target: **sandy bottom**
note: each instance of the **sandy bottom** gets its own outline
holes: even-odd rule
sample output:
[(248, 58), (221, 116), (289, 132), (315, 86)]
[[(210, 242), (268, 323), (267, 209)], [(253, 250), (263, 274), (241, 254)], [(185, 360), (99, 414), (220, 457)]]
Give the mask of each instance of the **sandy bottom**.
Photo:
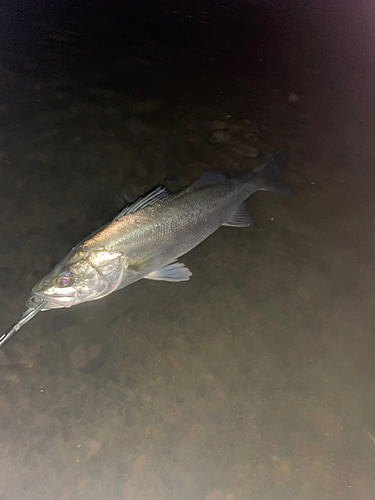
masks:
[(283, 178), (292, 185), (297, 196), (290, 198), (259, 192), (246, 203), (254, 225), (245, 229), (222, 228), (182, 260), (194, 274), (189, 282), (177, 284), (143, 281), (97, 302), (39, 314), (0, 351), (0, 500), (46, 499), (207, 500), (368, 500), (375, 497), (374, 282), (374, 147), (369, 129), (358, 121), (361, 103), (357, 102), (357, 116), (346, 104), (357, 95), (350, 85), (341, 92), (308, 83), (317, 77), (306, 71), (302, 87), (278, 88), (272, 81), (222, 75), (177, 60), (165, 61), (154, 47), (137, 46), (131, 56), (95, 57), (76, 48), (74, 34), (45, 32), (40, 37), (41, 60), (9, 51), (1, 66), (0, 125), (0, 298), (0, 323), (4, 331), (22, 311), (30, 289), (73, 245), (116, 215), (124, 203), (162, 184), (175, 193), (190, 184), (209, 168), (218, 168), (231, 178), (249, 171), (281, 148), (287, 158)]

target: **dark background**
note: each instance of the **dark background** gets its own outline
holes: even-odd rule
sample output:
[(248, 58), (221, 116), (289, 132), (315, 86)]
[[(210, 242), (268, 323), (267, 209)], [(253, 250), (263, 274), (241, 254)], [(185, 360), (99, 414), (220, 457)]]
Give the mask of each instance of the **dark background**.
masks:
[[(1, 46), (3, 50), (19, 47), (26, 51), (35, 51), (34, 41), (43, 29), (75, 27), (89, 35), (88, 41), (101, 55), (128, 52), (135, 41), (143, 37), (156, 41), (167, 50), (162, 56), (171, 57), (180, 51), (193, 58), (217, 52), (223, 53), (231, 71), (248, 74), (260, 71), (273, 73), (275, 78), (282, 80), (292, 69), (294, 78), (298, 73), (297, 68), (302, 66), (321, 70), (337, 83), (348, 78), (356, 71), (373, 72), (374, 29), (375, 17), (374, 7), (371, 2), (361, 1), (326, 2), (322, 0), (304, 2), (292, 1), (229, 1), (217, 2), (208, 0), (184, 2), (161, 1), (107, 2), (102, 1), (82, 2), (69, 1), (63, 2), (10, 2), (2, 7), (3, 23), (1, 34)], [(41, 21), (39, 28), (30, 25), (30, 21)]]

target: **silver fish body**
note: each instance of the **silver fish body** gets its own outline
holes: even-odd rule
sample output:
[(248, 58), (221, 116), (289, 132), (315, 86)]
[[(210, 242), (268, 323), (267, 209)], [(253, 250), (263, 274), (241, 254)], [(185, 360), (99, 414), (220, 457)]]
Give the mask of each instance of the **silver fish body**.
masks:
[[(202, 242), (222, 225), (245, 227), (252, 223), (244, 208), (243, 202), (256, 191), (265, 189), (287, 195), (291, 193), (278, 177), (282, 161), (281, 155), (277, 154), (250, 174), (234, 179), (228, 179), (217, 171), (208, 171), (189, 188), (177, 195), (170, 195), (164, 190), (159, 188), (149, 195), (127, 208), (112, 221), (86, 238), (72, 249), (62, 261), (34, 286), (27, 302), (28, 311), (34, 308), (41, 310), (72, 306), (80, 303), (99, 299), (143, 278), (171, 281), (184, 281), (190, 278), (191, 272), (182, 264), (176, 260)], [(5, 341), (0, 339), (0, 345)]]
[[(77, 303), (100, 298), (143, 278), (150, 276), (153, 272), (163, 269), (203, 241), (227, 221), (231, 213), (253, 192), (258, 189), (252, 180), (227, 180), (224, 184), (206, 185), (188, 190), (135, 212), (116, 219), (91, 235), (75, 247), (55, 269), (34, 286), (30, 296), (45, 300), (49, 298), (56, 299), (46, 303), (44, 310), (53, 307), (69, 307)], [(74, 281), (84, 272), (86, 281), (90, 281), (90, 290), (86, 289), (80, 294), (74, 294), (74, 300), (66, 300), (67, 287), (59, 287), (65, 296), (59, 296), (55, 283), (49, 293), (46, 288), (63, 272), (69, 272), (70, 267), (74, 267)], [(95, 287), (94, 283), (98, 284), (103, 276), (106, 284), (104, 287)], [(92, 268), (99, 270), (98, 278)], [(28, 306), (32, 306), (34, 302), (29, 299)]]

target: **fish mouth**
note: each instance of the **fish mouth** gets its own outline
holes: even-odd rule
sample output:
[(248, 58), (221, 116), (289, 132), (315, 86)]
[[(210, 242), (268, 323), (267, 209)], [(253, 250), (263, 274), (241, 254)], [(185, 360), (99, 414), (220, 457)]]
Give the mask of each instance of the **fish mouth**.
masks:
[(54, 308), (61, 308), (63, 307), (68, 308), (72, 306), (74, 302), (75, 298), (75, 294), (57, 295), (41, 293), (42, 292), (34, 292), (28, 299), (26, 305), (31, 308), (36, 308), (43, 300), (45, 303), (45, 307), (41, 310), (46, 310)]

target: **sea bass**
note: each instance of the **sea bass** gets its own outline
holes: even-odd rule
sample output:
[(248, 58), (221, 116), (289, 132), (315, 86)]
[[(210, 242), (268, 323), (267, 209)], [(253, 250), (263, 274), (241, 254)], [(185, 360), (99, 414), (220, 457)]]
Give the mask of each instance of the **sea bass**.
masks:
[(252, 222), (244, 206), (245, 200), (257, 191), (261, 190), (279, 193), (287, 196), (291, 194), (290, 190), (278, 177), (282, 163), (281, 153), (276, 153), (271, 159), (248, 174), (234, 179), (229, 179), (216, 170), (209, 170), (185, 190), (176, 195), (169, 194), (165, 189), (160, 187), (126, 208), (110, 222), (90, 235), (77, 245), (44, 277), (34, 286), (26, 303), (28, 310), (0, 338), (0, 346), (27, 322), (39, 312), (62, 307), (68, 308), (81, 303), (102, 298), (143, 278), (176, 282), (189, 280), (192, 272), (178, 259), (202, 242), (221, 226), (248, 227)]

